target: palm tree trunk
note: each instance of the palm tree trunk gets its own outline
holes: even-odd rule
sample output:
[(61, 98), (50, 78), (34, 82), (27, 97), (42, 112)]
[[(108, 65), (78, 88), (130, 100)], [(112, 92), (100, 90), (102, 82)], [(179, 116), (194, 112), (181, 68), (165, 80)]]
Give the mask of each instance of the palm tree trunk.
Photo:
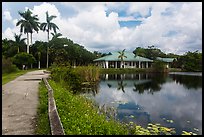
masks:
[(32, 45), (32, 32), (31, 34), (31, 47)]
[(16, 53), (19, 53), (19, 46), (18, 48), (18, 52)]
[(40, 69), (40, 65), (41, 53), (39, 51), (38, 56), (38, 69)]
[[(31, 34), (31, 47), (32, 45), (32, 32)], [(32, 68), (32, 62), (31, 64), (31, 70)]]
[[(46, 68), (48, 68), (48, 58), (49, 60), (48, 55), (48, 44), (47, 45), (47, 61)], [(49, 44), (49, 28), (48, 30), (48, 42)]]
[(29, 37), (27, 32), (27, 52), (29, 55)]
[(40, 69), (40, 59), (38, 62), (38, 69)]

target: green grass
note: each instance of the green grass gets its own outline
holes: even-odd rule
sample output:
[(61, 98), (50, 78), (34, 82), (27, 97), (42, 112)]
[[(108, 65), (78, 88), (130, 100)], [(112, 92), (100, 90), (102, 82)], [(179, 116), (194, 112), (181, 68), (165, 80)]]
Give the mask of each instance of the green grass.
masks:
[(117, 74), (132, 73), (137, 73), (146, 72), (150, 72), (151, 70), (151, 68), (117, 68), (119, 69), (112, 68), (104, 69), (106, 68), (101, 68), (100, 72), (102, 73), (109, 74)]
[(48, 92), (46, 87), (43, 81), (40, 82), (39, 91), (39, 101), (37, 113), (36, 127), (35, 132), (36, 135), (50, 135), (51, 131), (50, 130), (49, 120), (48, 113)]
[(37, 70), (39, 69), (31, 69), (27, 70), (21, 70), (14, 72), (10, 73), (6, 73), (2, 74), (2, 85), (3, 85), (9, 82), (22, 75), (26, 73), (32, 71)]
[(122, 135), (128, 134), (128, 132), (127, 128), (123, 125), (116, 121), (112, 120), (106, 120), (106, 116), (102, 114), (100, 116), (97, 112), (96, 108), (91, 101), (86, 99), (82, 96), (73, 94), (69, 91), (61, 86), (59, 83), (55, 83), (54, 81), (50, 80), (49, 83), (50, 84), (54, 91), (54, 96), (56, 103), (57, 108), (61, 121), (63, 125), (64, 129), (66, 135), (81, 135), (79, 134), (86, 135), (115, 135), (124, 134)]

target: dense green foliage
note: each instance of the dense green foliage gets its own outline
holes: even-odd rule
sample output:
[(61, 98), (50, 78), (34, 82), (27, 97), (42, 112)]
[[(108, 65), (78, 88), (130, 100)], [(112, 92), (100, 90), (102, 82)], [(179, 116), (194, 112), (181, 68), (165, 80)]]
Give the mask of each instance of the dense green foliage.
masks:
[(86, 67), (82, 66), (74, 68), (73, 68), (69, 65), (62, 66), (62, 65), (57, 67), (53, 66), (52, 65), (51, 72), (51, 78), (55, 81), (60, 83), (69, 89), (73, 90), (74, 92), (75, 93), (81, 90), (82, 86), (82, 85), (86, 84), (87, 85), (92, 85), (92, 86), (97, 82), (99, 81), (99, 68), (95, 66), (88, 66)]
[(21, 69), (23, 65), (29, 65), (36, 62), (36, 60), (33, 56), (32, 54), (28, 54), (28, 53), (23, 52), (21, 53), (16, 54), (13, 58), (13, 63), (21, 67)]
[(3, 57), (2, 60), (2, 71), (3, 75), (5, 73), (10, 73), (18, 71), (18, 67), (17, 69), (16, 65), (13, 64), (11, 59), (9, 58), (7, 58), (7, 59)]
[(70, 88), (72, 90), (76, 92), (76, 91), (80, 90), (81, 86), (82, 80), (79, 76), (74, 70), (74, 69), (69, 66), (62, 66), (60, 67), (53, 67), (51, 70), (51, 78), (55, 81), (60, 83), (66, 87), (66, 88)]
[(74, 70), (81, 78), (83, 82), (97, 82), (101, 79), (99, 79), (100, 72), (100, 68), (96, 66), (92, 66), (88, 65), (90, 66), (80, 66), (75, 68)]
[(185, 71), (202, 71), (202, 53), (200, 53), (197, 51), (193, 52), (188, 52), (180, 57), (176, 63), (177, 63), (178, 67), (182, 68)]
[(166, 72), (166, 67), (164, 66), (166, 66), (164, 62), (155, 60), (152, 65), (152, 71), (155, 72)]
[(48, 92), (44, 83), (43, 82), (43, 81), (40, 82), (39, 91), (39, 102), (37, 112), (37, 117), (35, 133), (37, 135), (49, 135), (51, 134), (49, 122), (48, 111)]
[(148, 46), (148, 48), (144, 48), (138, 47), (133, 51), (134, 54), (151, 59), (156, 59), (156, 57), (169, 58), (176, 58), (176, 59), (171, 65), (171, 67), (176, 68), (181, 68), (183, 72), (184, 71), (202, 71), (202, 53), (197, 52), (199, 51), (191, 52), (189, 51), (187, 52), (183, 55), (177, 55), (172, 53), (166, 54), (159, 49), (154, 47), (155, 46)]
[(138, 47), (133, 51), (133, 53), (139, 56), (145, 57), (150, 59), (155, 60), (157, 56), (158, 57), (166, 57), (166, 54), (159, 49), (154, 47), (155, 46), (148, 46), (148, 48), (144, 48)]

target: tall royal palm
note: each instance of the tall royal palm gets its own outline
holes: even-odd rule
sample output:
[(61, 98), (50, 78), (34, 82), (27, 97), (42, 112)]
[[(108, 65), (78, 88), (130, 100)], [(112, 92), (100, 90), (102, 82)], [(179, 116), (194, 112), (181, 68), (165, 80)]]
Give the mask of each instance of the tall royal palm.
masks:
[(39, 25), (40, 23), (38, 22), (39, 18), (38, 20), (37, 15), (32, 16), (32, 12), (28, 9), (27, 11), (23, 12), (19, 12), (20, 16), (24, 19), (19, 20), (16, 24), (16, 26), (19, 26), (20, 24), (20, 30), (21, 34), (24, 30), (24, 34), (25, 32), (27, 35), (27, 53), (29, 53), (29, 35), (27, 34), (31, 33), (31, 45), (32, 43), (32, 36), (33, 30), (37, 31), (37, 33), (39, 29), (37, 29), (41, 26)]
[(126, 58), (128, 57), (124, 55), (125, 53), (125, 49), (121, 51), (118, 51), (119, 55), (118, 58), (122, 59), (121, 60), (121, 66), (125, 67), (124, 66), (124, 58)]
[(20, 19), (16, 24), (16, 26), (19, 26), (20, 24), (20, 30), (21, 34), (23, 31), (26, 35), (27, 34), (27, 53), (29, 53), (29, 35), (28, 35), (31, 31), (32, 29), (31, 25), (32, 26), (30, 22), (31, 18), (32, 18), (31, 14), (33, 13), (28, 9), (27, 11), (23, 12), (19, 12), (20, 16), (24, 19)]
[[(31, 27), (30, 34), (31, 32), (31, 46), (32, 44), (32, 33), (35, 31), (38, 33), (40, 27), (40, 23), (37, 21), (39, 20), (37, 15), (35, 15), (31, 17), (29, 21), (30, 21)], [(34, 30), (34, 31), (33, 32), (33, 30)]]
[[(47, 31), (48, 35), (48, 45), (49, 43), (49, 34), (52, 29), (53, 29), (56, 34), (56, 29), (59, 29), (56, 24), (52, 23), (51, 21), (55, 18), (57, 17), (52, 15), (50, 16), (49, 17), (48, 12), (46, 12), (46, 22), (42, 23), (40, 26), (40, 27), (43, 31)], [(49, 58), (48, 60), (48, 55), (49, 49), (47, 44), (47, 62), (46, 66), (48, 69), (48, 64)]]
[(23, 38), (21, 39), (22, 34), (16, 35), (18, 34), (14, 34), (15, 42), (16, 47), (17, 45), (18, 51), (17, 53), (21, 52), (20, 51), (20, 46), (25, 44), (25, 42), (24, 42), (26, 38)]

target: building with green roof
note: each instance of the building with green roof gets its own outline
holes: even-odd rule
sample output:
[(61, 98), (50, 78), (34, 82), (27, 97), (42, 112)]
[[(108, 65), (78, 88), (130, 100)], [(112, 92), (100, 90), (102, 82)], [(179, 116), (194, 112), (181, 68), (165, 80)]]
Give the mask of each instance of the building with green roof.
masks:
[(166, 63), (166, 68), (172, 67), (170, 66), (173, 61), (177, 59), (175, 58), (164, 58), (158, 57), (155, 59)]
[(121, 61), (120, 57), (119, 59), (120, 53), (116, 52), (112, 52), (111, 55), (108, 55), (94, 60), (95, 63), (96, 61), (96, 65), (101, 66), (103, 68), (148, 68), (150, 67), (152, 62), (154, 61), (140, 56), (135, 56), (135, 54), (130, 52), (124, 52), (124, 56), (127, 56), (123, 58), (123, 61)]

